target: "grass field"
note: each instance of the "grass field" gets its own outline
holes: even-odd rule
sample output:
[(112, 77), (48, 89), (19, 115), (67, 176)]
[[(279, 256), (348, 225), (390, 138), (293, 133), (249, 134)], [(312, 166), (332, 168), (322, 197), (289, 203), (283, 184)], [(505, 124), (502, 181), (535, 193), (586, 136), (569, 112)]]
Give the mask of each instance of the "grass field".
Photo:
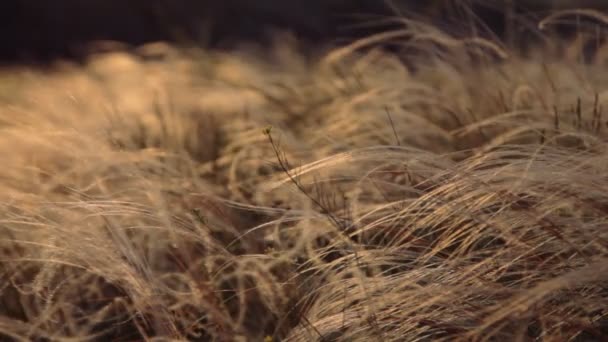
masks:
[[(608, 52), (598, 43), (591, 57), (583, 62), (582, 43), (597, 40), (608, 21), (597, 12), (577, 13), (594, 21), (593, 32), (565, 42), (549, 41), (525, 56), (500, 44), (479, 39), (455, 39), (420, 23), (311, 56), (293, 39), (282, 36), (274, 51), (257, 51), (252, 47), (228, 53), (176, 49), (156, 44), (131, 53), (115, 52), (92, 55), (84, 67), (59, 62), (53, 69), (13, 68), (0, 71), (0, 339), (10, 341), (178, 341), (604, 341), (608, 336), (608, 120), (602, 111), (608, 104)], [(411, 56), (394, 56), (372, 46), (387, 39), (410, 45)]]

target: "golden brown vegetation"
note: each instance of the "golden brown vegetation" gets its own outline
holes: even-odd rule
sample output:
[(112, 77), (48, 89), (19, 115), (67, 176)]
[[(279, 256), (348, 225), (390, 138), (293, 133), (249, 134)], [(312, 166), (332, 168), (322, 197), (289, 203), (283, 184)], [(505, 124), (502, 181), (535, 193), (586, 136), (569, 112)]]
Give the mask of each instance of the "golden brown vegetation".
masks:
[(94, 55), (86, 66), (57, 65), (55, 71), (5, 70), (0, 74), (0, 335), (15, 341), (149, 340), (284, 341), (428, 341), (433, 340), (600, 341), (608, 336), (608, 122), (602, 111), (608, 103), (608, 55), (599, 48), (591, 62), (581, 63), (579, 43), (541, 49), (527, 57), (481, 39), (456, 40), (423, 25), (410, 23), (407, 43), (418, 52), (405, 65), (399, 57), (368, 47), (376, 41), (403, 38), (403, 31), (384, 34), (329, 53), (312, 61), (303, 59), (285, 39), (272, 53), (258, 56), (253, 52), (227, 54), (149, 47), (138, 56), (119, 52)]

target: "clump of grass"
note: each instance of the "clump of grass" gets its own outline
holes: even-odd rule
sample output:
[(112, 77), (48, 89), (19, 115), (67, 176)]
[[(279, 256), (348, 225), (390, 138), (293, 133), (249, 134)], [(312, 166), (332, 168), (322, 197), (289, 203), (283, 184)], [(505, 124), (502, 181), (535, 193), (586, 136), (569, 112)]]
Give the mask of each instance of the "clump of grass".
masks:
[[(601, 341), (607, 334), (608, 197), (606, 123), (607, 82), (601, 62), (584, 63), (542, 51), (531, 57), (478, 38), (462, 40), (425, 25), (405, 20), (405, 30), (377, 36), (334, 51), (310, 63), (282, 45), (266, 56), (267, 63), (246, 53), (172, 52), (165, 58), (142, 58), (122, 53), (96, 55), (85, 67), (62, 66), (62, 72), (7, 71), (7, 79), (18, 79), (1, 105), (0, 175), (0, 337), (13, 340), (265, 340), (279, 341), (340, 340), (492, 340)], [(420, 50), (406, 61), (373, 45), (389, 38)]]

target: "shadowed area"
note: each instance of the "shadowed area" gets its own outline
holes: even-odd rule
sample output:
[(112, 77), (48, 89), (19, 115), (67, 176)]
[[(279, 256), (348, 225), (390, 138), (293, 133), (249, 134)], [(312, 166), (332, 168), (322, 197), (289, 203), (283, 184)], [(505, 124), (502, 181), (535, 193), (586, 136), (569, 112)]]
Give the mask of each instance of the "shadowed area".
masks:
[[(222, 0), (91, 0), (87, 1), (73, 0), (42, 1), (36, 0), (8, 0), (0, 2), (0, 12), (3, 17), (0, 21), (0, 60), (7, 62), (43, 61), (58, 57), (81, 58), (86, 52), (87, 43), (98, 40), (110, 40), (136, 45), (153, 41), (167, 41), (193, 44), (206, 47), (229, 47), (242, 41), (268, 42), (269, 33), (277, 29), (293, 31), (299, 38), (318, 44), (351, 40), (387, 29), (391, 25), (378, 23), (378, 19), (401, 15), (430, 20), (442, 27), (453, 30), (458, 26), (449, 23), (461, 23), (475, 16), (491, 31), (502, 37), (505, 29), (505, 18), (503, 10), (508, 6), (514, 6), (514, 12), (526, 12), (525, 20), (532, 20), (532, 12), (540, 13), (554, 7), (601, 6), (601, 1), (565, 1), (491, 0), (487, 1), (443, 0), (418, 1), (408, 0), (287, 0)], [(376, 23), (355, 29), (353, 24)]]

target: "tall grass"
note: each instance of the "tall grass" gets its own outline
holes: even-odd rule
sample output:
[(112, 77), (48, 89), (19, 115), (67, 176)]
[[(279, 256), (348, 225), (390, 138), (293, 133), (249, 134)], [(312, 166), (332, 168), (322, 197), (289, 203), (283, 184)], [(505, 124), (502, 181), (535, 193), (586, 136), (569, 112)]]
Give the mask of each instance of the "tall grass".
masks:
[[(84, 68), (61, 63), (55, 71), (3, 70), (0, 98), (0, 337), (17, 341), (147, 340), (286, 341), (426, 341), (431, 340), (600, 341), (608, 337), (608, 167), (607, 122), (602, 110), (608, 102), (608, 78), (605, 52), (598, 48), (591, 62), (581, 62), (582, 49), (573, 42), (545, 46), (526, 57), (495, 43), (478, 39), (456, 39), (423, 24), (410, 22), (406, 29), (363, 40), (310, 60), (297, 53), (297, 42), (283, 39), (272, 52), (239, 52), (177, 51), (165, 46), (151, 58), (118, 52), (93, 55)], [(410, 48), (412, 55), (393, 55), (373, 46), (389, 38)]]

